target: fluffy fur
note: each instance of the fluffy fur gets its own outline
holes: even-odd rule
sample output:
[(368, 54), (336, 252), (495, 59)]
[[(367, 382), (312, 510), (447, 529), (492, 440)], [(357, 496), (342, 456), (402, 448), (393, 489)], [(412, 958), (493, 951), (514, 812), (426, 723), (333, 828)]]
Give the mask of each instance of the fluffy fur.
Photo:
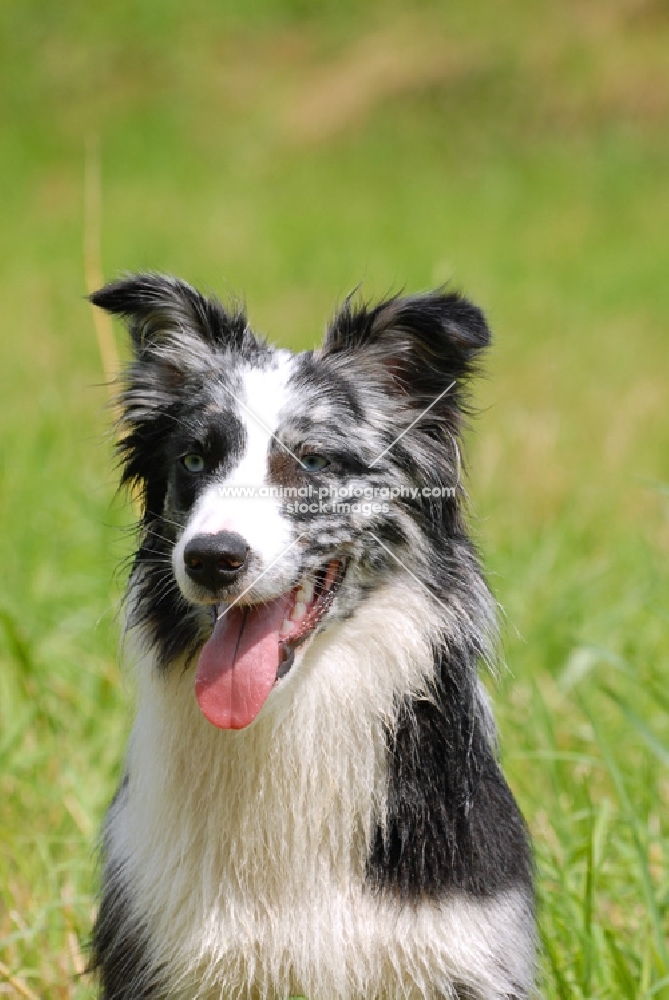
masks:
[[(93, 942), (103, 1000), (179, 999), (284, 1000), (297, 993), (313, 1000), (513, 1000), (530, 997), (535, 959), (531, 861), (524, 824), (496, 761), (494, 725), (476, 665), (494, 658), (495, 610), (462, 519), (458, 440), (467, 380), (490, 336), (482, 313), (464, 298), (440, 292), (386, 301), (373, 308), (346, 303), (329, 326), (321, 349), (295, 356), (269, 347), (251, 332), (245, 318), (171, 277), (139, 274), (110, 285), (93, 295), (93, 303), (127, 319), (134, 353), (121, 393), (123, 482), (140, 487), (144, 509), (128, 592), (126, 649), (136, 675), (139, 702), (124, 775), (105, 822), (103, 888)], [(201, 649), (212, 633), (212, 606), (260, 606), (319, 576), (332, 559), (344, 574), (324, 615), (308, 634), (252, 724), (234, 732), (210, 725), (192, 690)], [(231, 530), (248, 544), (248, 560), (238, 580), (213, 594), (192, 580), (185, 553), (190, 542)], [(267, 486), (326, 492), (346, 488), (349, 505), (289, 502)]]

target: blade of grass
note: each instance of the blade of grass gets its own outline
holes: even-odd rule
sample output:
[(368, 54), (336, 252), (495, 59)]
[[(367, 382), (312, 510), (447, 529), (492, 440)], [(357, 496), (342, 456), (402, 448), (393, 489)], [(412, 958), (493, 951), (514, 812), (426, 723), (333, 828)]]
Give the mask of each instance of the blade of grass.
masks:
[(646, 998), (657, 997), (661, 990), (667, 989), (669, 996), (669, 976), (665, 977), (644, 993), (642, 1000), (648, 1000)]
[(0, 622), (3, 626), (11, 654), (22, 669), (22, 673), (27, 676), (35, 674), (34, 660), (29, 642), (25, 637), (19, 625), (12, 614), (5, 609), (0, 608)]
[(631, 830), (638, 861), (640, 878), (647, 909), (652, 921), (654, 938), (657, 951), (666, 970), (669, 963), (669, 958), (663, 928), (663, 923), (649, 869), (647, 853), (644, 847), (642, 830), (628, 795), (624, 780), (596, 717), (585, 700), (581, 699), (581, 708), (589, 721), (617, 793), (620, 802)]
[(608, 928), (604, 933), (605, 940), (611, 956), (617, 975), (617, 986), (621, 989), (622, 995), (631, 1000), (638, 1000), (637, 982), (630, 973), (627, 962), (618, 945), (614, 935)]
[(39, 1000), (38, 996), (29, 988), (21, 978), (12, 974), (4, 963), (0, 962), (0, 973), (19, 995), (29, 1000)]
[(553, 978), (553, 985), (556, 989), (559, 1000), (573, 1000), (573, 992), (571, 988), (564, 977), (559, 959), (555, 948), (547, 936), (544, 936), (543, 945), (544, 950), (549, 959)]
[(7, 766), (14, 750), (19, 746), (24, 736), (38, 713), (36, 705), (30, 705), (19, 712), (13, 724), (9, 727), (0, 744), (0, 767), (4, 768)]
[(593, 954), (593, 928), (594, 886), (595, 882), (594, 871), (594, 815), (591, 814), (590, 824), (588, 834), (586, 865), (586, 874), (583, 903), (583, 941), (582, 970), (583, 989), (586, 996), (590, 995), (591, 989)]
[(622, 700), (618, 694), (606, 685), (602, 685), (602, 688), (609, 698), (614, 701), (625, 717), (627, 721), (636, 731), (648, 748), (660, 761), (665, 767), (669, 767), (669, 750), (658, 739), (642, 719)]

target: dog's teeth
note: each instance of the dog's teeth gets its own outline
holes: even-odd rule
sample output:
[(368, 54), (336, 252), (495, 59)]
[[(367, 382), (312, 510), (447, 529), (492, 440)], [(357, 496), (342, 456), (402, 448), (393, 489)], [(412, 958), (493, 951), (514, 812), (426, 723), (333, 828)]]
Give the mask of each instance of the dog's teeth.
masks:
[(291, 614), (291, 619), (295, 622), (300, 620), (306, 614), (307, 606), (306, 604), (298, 600), (295, 605)]
[(314, 594), (314, 584), (313, 580), (303, 582), (297, 594), (297, 602), (303, 604), (307, 605), (312, 602)]
[(289, 619), (284, 619), (280, 631), (279, 636), (281, 637), (288, 634), (292, 629), (292, 624)]

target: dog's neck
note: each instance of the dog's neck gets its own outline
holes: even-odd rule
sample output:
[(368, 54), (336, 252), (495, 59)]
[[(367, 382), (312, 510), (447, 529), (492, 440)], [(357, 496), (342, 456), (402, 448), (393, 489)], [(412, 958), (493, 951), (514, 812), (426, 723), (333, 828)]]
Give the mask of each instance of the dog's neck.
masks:
[[(364, 617), (353, 617), (315, 638), (298, 667), (299, 676), (290, 677), (271, 695), (272, 701), (248, 729), (234, 733), (217, 730), (203, 718), (194, 696), (192, 671), (179, 664), (160, 672), (146, 654), (137, 662), (138, 710), (128, 758), (130, 821), (134, 828), (127, 837), (135, 853), (142, 843), (147, 854), (138, 867), (138, 874), (149, 865), (153, 847), (160, 842), (160, 856), (173, 866), (176, 880), (191, 854), (203, 860), (202, 891), (210, 894), (222, 880), (238, 884), (240, 893), (285, 894), (300, 872), (300, 896), (306, 883), (329, 872), (337, 879), (362, 876), (370, 838), (384, 808), (387, 738), (397, 707), (397, 692), (427, 695), (431, 678), (433, 655), (429, 629), (425, 629), (425, 600), (416, 608), (412, 589), (395, 583), (368, 596)], [(184, 898), (193, 891), (184, 885)]]

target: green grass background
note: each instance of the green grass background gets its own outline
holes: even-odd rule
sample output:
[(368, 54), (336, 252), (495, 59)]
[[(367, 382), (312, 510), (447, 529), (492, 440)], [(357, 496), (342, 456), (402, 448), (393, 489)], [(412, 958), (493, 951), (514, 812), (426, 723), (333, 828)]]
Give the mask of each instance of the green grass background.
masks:
[[(100, 244), (105, 279), (137, 267), (172, 271), (204, 288), (245, 297), (253, 324), (277, 341), (297, 348), (315, 343), (334, 304), (360, 282), (366, 296), (452, 281), (486, 308), (496, 336), (486, 379), (477, 385), (478, 419), (468, 442), (473, 526), (504, 613), (505, 667), (494, 689), (505, 767), (534, 835), (539, 895), (542, 988), (546, 998), (668, 998), (669, 728), (667, 558), (669, 551), (669, 127), (669, 4), (664, 0), (455, 0), (449, 2), (250, 0), (246, 3), (115, 0), (114, 4), (5, 0), (0, 7), (2, 128), (0, 135), (0, 390), (0, 995), (84, 1000), (94, 991), (81, 972), (94, 903), (96, 833), (118, 774), (132, 706), (116, 657), (120, 562), (132, 549), (129, 507), (116, 498), (105, 387), (84, 280), (84, 232)], [(84, 205), (87, 148), (89, 182), (102, 185), (102, 226)]]

